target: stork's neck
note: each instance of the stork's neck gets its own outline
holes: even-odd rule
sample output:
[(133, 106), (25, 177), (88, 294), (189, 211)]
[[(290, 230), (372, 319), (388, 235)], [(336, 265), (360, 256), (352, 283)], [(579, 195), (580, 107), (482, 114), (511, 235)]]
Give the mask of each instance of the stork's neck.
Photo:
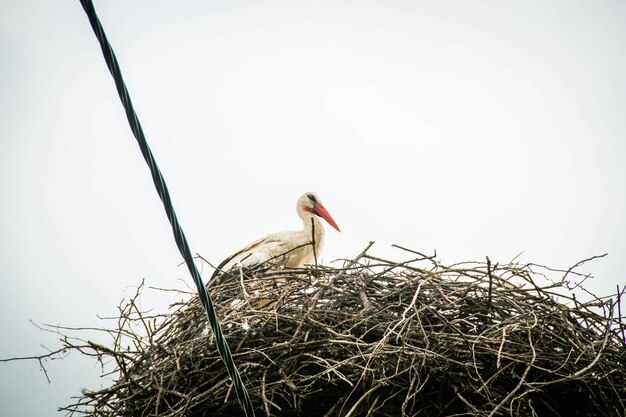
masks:
[(312, 240), (315, 244), (315, 250), (318, 255), (320, 253), (323, 245), (324, 237), (324, 228), (320, 220), (317, 216), (310, 212), (304, 211), (301, 216), (303, 221), (303, 229), (306, 235), (308, 241)]

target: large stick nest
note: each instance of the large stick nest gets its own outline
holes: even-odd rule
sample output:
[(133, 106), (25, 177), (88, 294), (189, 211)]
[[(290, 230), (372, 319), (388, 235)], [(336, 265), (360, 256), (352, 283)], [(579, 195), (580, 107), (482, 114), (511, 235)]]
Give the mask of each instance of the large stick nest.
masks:
[[(535, 265), (472, 263), (443, 266), (435, 258), (408, 251), (414, 259), (396, 264), (364, 253), (339, 268), (319, 267), (302, 270), (257, 271), (227, 283), (210, 287), (227, 340), (259, 416), (624, 416), (626, 408), (626, 352), (623, 321), (618, 310), (619, 302), (595, 298), (583, 303), (570, 294), (572, 282), (581, 277), (574, 271), (556, 271)], [(120, 305), (119, 329), (107, 331), (115, 337), (112, 349), (89, 341), (86, 347), (102, 361), (114, 359), (116, 380), (110, 388), (88, 392), (67, 410), (97, 416), (243, 416), (225, 367), (217, 353), (205, 313), (195, 295), (166, 315), (153, 316), (140, 312), (134, 298)]]

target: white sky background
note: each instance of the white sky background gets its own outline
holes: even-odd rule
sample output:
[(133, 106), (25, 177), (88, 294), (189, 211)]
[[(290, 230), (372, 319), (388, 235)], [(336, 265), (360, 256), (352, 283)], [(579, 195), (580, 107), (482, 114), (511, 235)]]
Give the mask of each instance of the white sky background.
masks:
[[(96, 1), (96, 9), (117, 55), (141, 122), (169, 186), (179, 216), (193, 250), (216, 262), (250, 241), (267, 233), (300, 228), (294, 202), (306, 190), (318, 191), (343, 233), (328, 228), (323, 259), (352, 258), (371, 240), (377, 241), (372, 253), (404, 259), (406, 255), (388, 247), (394, 242), (426, 253), (436, 249), (443, 263), (489, 258), (504, 263), (524, 251), (519, 260), (566, 268), (585, 258), (607, 252), (609, 256), (581, 269), (596, 275), (586, 286), (598, 295), (609, 295), (626, 282), (626, 167), (626, 4), (621, 1), (441, 1), (437, 2), (397, 1), (186, 1)], [(2, 278), (0, 358), (38, 354), (58, 346), (57, 337), (38, 330), (28, 322), (100, 327), (98, 316), (113, 315), (121, 298), (130, 296), (143, 277), (153, 286), (179, 288), (192, 281), (180, 259), (158, 196), (128, 125), (98, 45), (79, 2), (30, 1), (0, 1), (0, 274)], [(0, 414), (8, 416), (57, 415), (56, 407), (68, 404), (82, 389), (108, 385), (94, 362), (75, 355), (48, 364), (49, 385), (36, 362), (0, 364)], [(150, 292), (143, 302), (162, 311), (168, 300)]]

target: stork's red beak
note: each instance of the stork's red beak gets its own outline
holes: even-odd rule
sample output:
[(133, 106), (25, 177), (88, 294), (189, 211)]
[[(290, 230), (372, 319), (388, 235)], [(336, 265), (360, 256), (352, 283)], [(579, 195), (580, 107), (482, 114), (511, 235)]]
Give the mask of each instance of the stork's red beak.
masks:
[(313, 213), (321, 217), (327, 221), (330, 225), (340, 232), (340, 229), (332, 217), (322, 204), (319, 204), (315, 205), (313, 209), (312, 208)]

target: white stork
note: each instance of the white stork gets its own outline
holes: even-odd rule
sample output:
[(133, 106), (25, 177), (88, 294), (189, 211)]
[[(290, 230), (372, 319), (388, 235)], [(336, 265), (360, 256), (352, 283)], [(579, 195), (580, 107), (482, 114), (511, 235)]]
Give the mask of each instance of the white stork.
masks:
[(331, 226), (340, 231), (338, 226), (322, 204), (320, 198), (314, 192), (308, 192), (300, 197), (296, 205), (297, 212), (303, 223), (303, 229), (298, 231), (281, 232), (272, 234), (255, 241), (226, 259), (217, 267), (209, 282), (213, 282), (216, 277), (221, 274), (219, 281), (224, 283), (235, 276), (227, 272), (235, 267), (245, 269), (260, 265), (268, 261), (272, 265), (296, 268), (314, 264), (319, 256), (323, 246), (325, 232), (322, 224), (318, 216), (326, 220)]

